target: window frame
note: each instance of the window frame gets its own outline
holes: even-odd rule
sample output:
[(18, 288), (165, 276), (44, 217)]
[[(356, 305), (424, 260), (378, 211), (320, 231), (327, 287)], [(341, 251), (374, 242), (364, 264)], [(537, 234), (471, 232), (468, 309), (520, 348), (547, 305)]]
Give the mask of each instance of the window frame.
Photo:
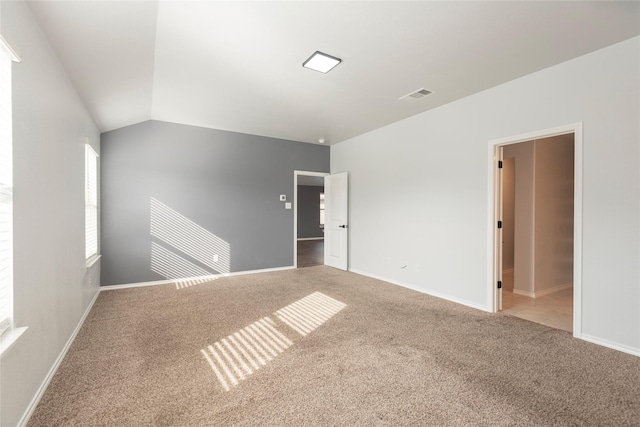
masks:
[(85, 141), (85, 189), (84, 193), (85, 199), (85, 259), (88, 268), (100, 257), (99, 244), (99, 218), (98, 193), (99, 155), (87, 141)]
[(14, 61), (20, 63), (21, 59), (0, 34), (0, 98), (2, 102), (0, 106), (0, 161), (3, 173), (0, 173), (0, 193), (4, 196), (0, 198), (0, 208), (6, 208), (4, 221), (0, 221), (0, 235), (4, 234), (5, 254), (0, 260), (0, 269), (5, 271), (4, 277), (0, 278), (0, 305), (5, 307), (0, 309), (0, 356), (4, 355), (27, 329), (26, 327), (15, 328), (14, 297), (13, 257), (13, 135), (12, 70)]

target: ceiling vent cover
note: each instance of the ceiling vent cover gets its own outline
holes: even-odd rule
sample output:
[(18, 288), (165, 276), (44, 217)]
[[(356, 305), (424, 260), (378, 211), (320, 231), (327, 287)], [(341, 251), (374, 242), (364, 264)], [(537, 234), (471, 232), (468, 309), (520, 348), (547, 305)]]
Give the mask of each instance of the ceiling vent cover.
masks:
[(399, 98), (400, 101), (403, 101), (409, 103), (413, 103), (426, 96), (433, 93), (423, 88), (420, 89), (412, 92), (406, 95)]

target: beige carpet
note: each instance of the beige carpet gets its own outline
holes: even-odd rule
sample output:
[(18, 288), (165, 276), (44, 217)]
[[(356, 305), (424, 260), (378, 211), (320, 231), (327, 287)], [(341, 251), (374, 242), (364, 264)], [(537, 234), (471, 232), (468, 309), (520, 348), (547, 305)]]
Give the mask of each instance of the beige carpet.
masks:
[(159, 286), (102, 292), (30, 421), (29, 426), (227, 426), (421, 425), (426, 426), (638, 426), (640, 422), (640, 358), (576, 340), (568, 333), (500, 314), (489, 314), (361, 276), (320, 266), (274, 273), (232, 277), (209, 282)]

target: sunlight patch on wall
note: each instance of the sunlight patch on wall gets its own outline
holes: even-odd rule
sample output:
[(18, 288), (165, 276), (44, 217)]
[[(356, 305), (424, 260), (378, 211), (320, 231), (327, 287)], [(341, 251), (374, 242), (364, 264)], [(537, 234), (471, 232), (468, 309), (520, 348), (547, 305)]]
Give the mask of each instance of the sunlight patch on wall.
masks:
[(211, 275), (211, 273), (203, 269), (160, 245), (155, 242), (151, 242), (151, 270), (163, 276), (168, 279), (181, 279), (187, 277), (194, 277)]
[[(293, 341), (281, 332), (274, 321), (269, 317), (265, 317), (211, 345), (201, 351), (222, 387), (226, 391), (237, 385), (293, 345)], [(277, 317), (303, 336), (314, 330), (344, 308), (346, 304), (329, 297), (319, 292), (316, 292), (291, 304), (276, 312)]]
[(182, 289), (213, 280), (230, 272), (230, 247), (228, 243), (153, 197), (150, 200), (150, 233), (158, 242), (151, 241), (151, 270), (160, 275), (176, 282), (176, 289)]
[(275, 313), (280, 320), (287, 325), (303, 336), (305, 336), (327, 321), (347, 305), (319, 292), (316, 292), (308, 296), (281, 309)]
[(150, 223), (151, 235), (168, 244), (197, 261), (221, 274), (226, 274), (230, 272), (230, 245), (225, 241), (156, 199), (152, 197), (150, 201), (151, 218)]

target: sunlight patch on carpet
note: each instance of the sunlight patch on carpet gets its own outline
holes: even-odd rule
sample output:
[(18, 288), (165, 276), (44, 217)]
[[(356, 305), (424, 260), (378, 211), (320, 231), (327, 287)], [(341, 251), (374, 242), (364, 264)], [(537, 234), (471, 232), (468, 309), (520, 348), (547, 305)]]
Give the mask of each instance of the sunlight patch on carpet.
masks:
[(281, 321), (303, 336), (305, 336), (323, 324), (347, 305), (319, 292), (316, 292), (279, 310), (275, 314)]
[(229, 391), (231, 386), (236, 386), (243, 380), (290, 347), (294, 343), (278, 330), (273, 320), (269, 317), (265, 317), (235, 333), (209, 346), (201, 351), (225, 391)]
[(182, 289), (201, 284), (215, 280), (222, 276), (218, 275), (210, 275), (208, 276), (191, 278), (187, 279), (179, 279), (175, 280), (176, 289)]
[[(225, 392), (237, 385), (293, 345), (293, 341), (280, 331), (274, 321), (269, 317), (265, 317), (201, 350), (202, 354), (208, 363)], [(281, 321), (303, 336), (313, 331), (343, 309), (347, 305), (319, 292), (315, 292), (279, 310), (275, 314)]]

